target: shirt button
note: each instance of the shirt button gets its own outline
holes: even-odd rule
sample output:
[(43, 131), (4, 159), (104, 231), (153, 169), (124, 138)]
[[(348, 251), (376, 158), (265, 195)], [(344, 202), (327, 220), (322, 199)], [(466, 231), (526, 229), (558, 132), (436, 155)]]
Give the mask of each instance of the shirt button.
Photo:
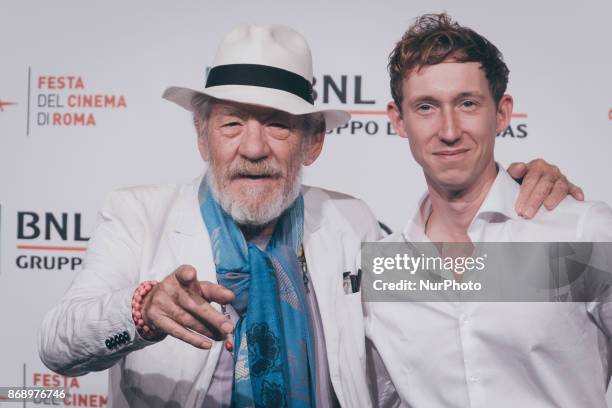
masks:
[(479, 377), (475, 376), (471, 376), (469, 380), (470, 380), (471, 383), (477, 383), (479, 381)]
[(469, 323), (470, 321), (468, 317), (464, 314), (461, 314), (460, 317), (460, 323), (461, 325), (465, 325)]

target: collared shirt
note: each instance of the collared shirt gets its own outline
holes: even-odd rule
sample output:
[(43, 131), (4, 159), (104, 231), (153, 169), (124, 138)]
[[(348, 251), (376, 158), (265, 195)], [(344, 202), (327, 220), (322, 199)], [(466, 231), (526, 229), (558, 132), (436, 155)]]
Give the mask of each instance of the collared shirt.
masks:
[[(382, 362), (392, 381), (403, 406), (432, 408), (443, 407), (606, 407), (605, 395), (610, 376), (610, 335), (612, 327), (612, 303), (446, 302), (373, 302), (365, 305), (366, 317), (366, 333), (373, 345), (371, 350), (375, 360)], [(519, 185), (501, 168), (486, 198), (469, 227), (468, 234), (472, 242), (535, 242), (612, 241), (612, 210), (603, 203), (582, 203), (567, 197), (553, 212), (541, 209), (533, 220), (525, 220), (515, 215), (514, 204), (519, 192)], [(387, 237), (390, 242), (430, 242), (425, 233), (425, 224), (432, 209), (427, 194), (421, 201), (416, 214), (403, 231)]]

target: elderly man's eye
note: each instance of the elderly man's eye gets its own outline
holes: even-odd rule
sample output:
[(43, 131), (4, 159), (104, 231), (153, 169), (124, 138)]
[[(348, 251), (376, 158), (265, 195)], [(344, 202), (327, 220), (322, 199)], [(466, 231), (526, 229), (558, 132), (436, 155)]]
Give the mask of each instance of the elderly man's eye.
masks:
[(220, 123), (218, 130), (221, 134), (227, 137), (233, 137), (238, 135), (242, 133), (243, 129), (243, 123), (239, 121), (226, 121)]
[(270, 122), (265, 127), (267, 135), (272, 137), (276, 139), (283, 140), (288, 138), (291, 132), (290, 131), (289, 125), (281, 122)]

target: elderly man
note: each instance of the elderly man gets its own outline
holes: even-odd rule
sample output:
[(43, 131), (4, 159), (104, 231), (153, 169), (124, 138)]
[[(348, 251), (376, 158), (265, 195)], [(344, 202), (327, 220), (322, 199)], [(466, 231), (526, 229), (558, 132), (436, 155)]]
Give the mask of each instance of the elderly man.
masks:
[[(290, 407), (333, 406), (362, 407), (371, 405), (365, 374), (365, 354), (362, 310), (358, 288), (347, 284), (356, 273), (355, 261), (361, 242), (379, 238), (378, 224), (365, 204), (349, 196), (301, 185), (301, 167), (313, 164), (322, 149), (325, 131), (346, 123), (350, 115), (344, 111), (315, 109), (312, 97), (312, 67), (309, 47), (299, 34), (287, 27), (241, 25), (226, 36), (220, 46), (203, 91), (172, 87), (163, 96), (193, 112), (201, 157), (210, 164), (207, 173), (190, 184), (132, 188), (114, 192), (107, 201), (89, 245), (87, 261), (60, 304), (45, 316), (40, 345), (41, 360), (52, 370), (72, 376), (110, 368), (110, 400), (113, 406), (251, 406)], [(546, 171), (530, 171), (532, 180), (542, 179), (540, 188), (548, 191), (559, 176), (557, 170), (544, 166)], [(534, 196), (539, 206), (546, 195), (536, 188)], [(567, 193), (567, 183), (561, 180), (566, 189), (552, 192), (559, 198)]]
[[(612, 209), (603, 203), (580, 203), (568, 197), (553, 212), (539, 211), (532, 220), (518, 218), (509, 202), (519, 195), (519, 186), (495, 161), (493, 152), (496, 133), (507, 127), (512, 113), (513, 99), (505, 93), (508, 77), (508, 70), (497, 48), (479, 34), (454, 22), (446, 14), (421, 16), (406, 32), (391, 54), (389, 66), (394, 101), (388, 105), (388, 114), (397, 133), (408, 140), (412, 154), (423, 170), (428, 189), (415, 214), (404, 230), (385, 238), (390, 243), (436, 242), (436, 246), (422, 251), (438, 251), (438, 257), (456, 257), (458, 251), (470, 255), (477, 242), (503, 242), (612, 241)], [(382, 373), (386, 369), (397, 391), (395, 402), (388, 386), (379, 376), (381, 403), (415, 407), (606, 407), (605, 395), (610, 375), (609, 358), (612, 312), (608, 291), (610, 279), (606, 277), (607, 284), (598, 286), (596, 281), (576, 281), (593, 292), (582, 302), (565, 303), (503, 302), (514, 298), (497, 298), (500, 302), (469, 302), (472, 293), (446, 293), (414, 301), (366, 303), (366, 333), (372, 344), (372, 360)], [(513, 258), (507, 274), (520, 283), (523, 271), (548, 273), (549, 258), (545, 263), (529, 263)], [(468, 277), (439, 270), (419, 275), (450, 283), (464, 282)], [(479, 273), (484, 277), (499, 271), (499, 264)], [(610, 257), (609, 246), (600, 246), (605, 252), (600, 260)], [(517, 287), (523, 295), (528, 285)], [(408, 292), (404, 300), (416, 298)]]

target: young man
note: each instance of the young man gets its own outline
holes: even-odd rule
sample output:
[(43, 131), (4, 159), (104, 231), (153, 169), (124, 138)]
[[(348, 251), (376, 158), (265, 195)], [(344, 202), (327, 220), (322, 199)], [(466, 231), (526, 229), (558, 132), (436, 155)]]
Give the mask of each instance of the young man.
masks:
[[(603, 203), (582, 203), (568, 197), (552, 213), (541, 209), (530, 221), (517, 217), (510, 203), (519, 193), (519, 186), (494, 159), (495, 135), (509, 125), (514, 99), (505, 93), (508, 76), (508, 70), (497, 48), (479, 34), (454, 22), (446, 14), (421, 16), (406, 32), (391, 54), (389, 66), (394, 101), (388, 104), (388, 114), (397, 133), (408, 140), (413, 157), (422, 167), (428, 189), (414, 217), (402, 231), (386, 238), (385, 242), (411, 242), (466, 243), (471, 254), (471, 243), (525, 241), (612, 241), (612, 210)], [(371, 342), (374, 365), (388, 372), (397, 394), (379, 377), (381, 404), (399, 404), (412, 407), (606, 407), (605, 394), (609, 379), (608, 356), (612, 326), (612, 309), (600, 302), (562, 303), (432, 301), (428, 302), (366, 302), (366, 333)], [(450, 274), (447, 279), (461, 282), (461, 277)]]

